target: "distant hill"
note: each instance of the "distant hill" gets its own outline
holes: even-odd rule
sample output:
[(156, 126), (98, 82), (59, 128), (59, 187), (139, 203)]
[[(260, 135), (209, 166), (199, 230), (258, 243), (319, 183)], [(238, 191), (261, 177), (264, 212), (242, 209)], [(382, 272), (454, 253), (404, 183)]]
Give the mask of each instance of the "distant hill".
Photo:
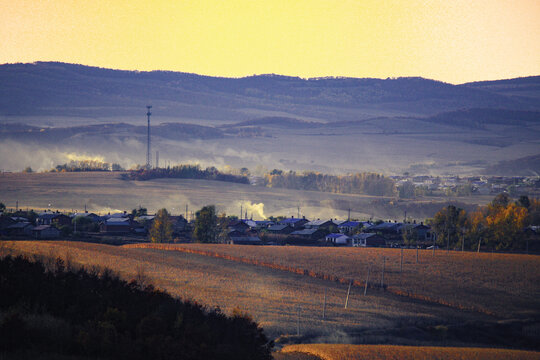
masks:
[(483, 90), (508, 96), (511, 96), (515, 98), (522, 98), (526, 101), (533, 99), (540, 100), (540, 76), (532, 76), (530, 77), (524, 77), (512, 79), (466, 83), (460, 86), (469, 88)]
[[(147, 126), (136, 126), (124, 123), (92, 125), (83, 126), (43, 128), (21, 124), (10, 124), (0, 124), (0, 139), (5, 138), (9, 138), (16, 139), (20, 141), (34, 141), (48, 143), (54, 143), (60, 141), (65, 142), (71, 140), (80, 141), (80, 137), (91, 137), (95, 136), (106, 137), (129, 136), (145, 136), (147, 132)], [(203, 139), (214, 139), (224, 137), (223, 132), (219, 129), (212, 127), (189, 124), (175, 123), (165, 123), (152, 126), (152, 135), (174, 140)]]
[(533, 125), (540, 125), (540, 111), (529, 111), (509, 110), (497, 108), (488, 109), (475, 108), (471, 109), (467, 109), (441, 113), (424, 119), (430, 122), (443, 123), (448, 125), (475, 128), (482, 128), (487, 125), (495, 125), (493, 124), (522, 126)]
[(540, 154), (536, 155), (530, 156), (512, 160), (510, 161), (502, 161), (497, 164), (488, 167), (484, 169), (483, 173), (489, 175), (505, 175), (512, 174), (516, 176), (540, 176)]
[(343, 78), (319, 78), (309, 79), (272, 75), (262, 75), (240, 78), (223, 78), (176, 72), (160, 71), (144, 72), (115, 70), (71, 64), (52, 62), (40, 62), (32, 64), (0, 64), (0, 115), (112, 116), (126, 116), (139, 115), (146, 104), (151, 103), (160, 115), (240, 121), (252, 119), (254, 111), (267, 112), (278, 111), (300, 117), (309, 117), (329, 121), (352, 120), (363, 116), (361, 111), (367, 111), (371, 114), (375, 111), (390, 112), (394, 115), (422, 115), (467, 108), (484, 108), (501, 107), (509, 109), (540, 110), (540, 105), (535, 99), (505, 91), (493, 90), (494, 85), (476, 83), (457, 86), (441, 82), (420, 78), (375, 79)]

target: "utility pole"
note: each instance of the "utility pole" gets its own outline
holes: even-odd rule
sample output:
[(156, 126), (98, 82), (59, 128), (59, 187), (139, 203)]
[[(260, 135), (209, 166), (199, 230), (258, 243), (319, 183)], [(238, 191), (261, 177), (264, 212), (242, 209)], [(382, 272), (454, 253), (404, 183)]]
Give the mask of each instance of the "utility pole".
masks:
[(147, 105), (147, 133), (147, 144), (146, 165), (146, 169), (149, 170), (151, 169), (151, 140), (150, 123), (150, 119), (151, 113), (150, 109), (153, 107), (151, 105)]
[(350, 280), (347, 293), (346, 300), (344, 308), (347, 309), (348, 305), (349, 297), (352, 284), (352, 280)]
[(159, 168), (159, 151), (156, 151), (156, 163), (155, 167), (156, 169)]
[(323, 309), (322, 315), (322, 319), (325, 320), (326, 311), (327, 295), (327, 288), (325, 288), (324, 296)]
[(371, 268), (371, 264), (368, 268), (368, 272), (365, 284), (364, 295), (365, 297), (367, 293), (368, 285), (370, 276)]
[(383, 258), (383, 264), (381, 278), (381, 287), (384, 291), (384, 278), (385, 266), (385, 262), (386, 258), (384, 256)]

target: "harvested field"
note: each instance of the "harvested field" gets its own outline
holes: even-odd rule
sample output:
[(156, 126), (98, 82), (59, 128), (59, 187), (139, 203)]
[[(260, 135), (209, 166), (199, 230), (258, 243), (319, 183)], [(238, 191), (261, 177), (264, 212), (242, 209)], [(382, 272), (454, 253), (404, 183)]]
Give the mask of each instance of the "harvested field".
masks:
[[(418, 250), (418, 264), (416, 260), (417, 250), (407, 249), (403, 251), (403, 270), (400, 272), (401, 254), (400, 249), (354, 248), (281, 247), (205, 244), (142, 244), (127, 246), (132, 247), (155, 248), (191, 252), (284, 270), (317, 278), (336, 281), (346, 284), (351, 280), (360, 288), (364, 287), (369, 267), (370, 277), (369, 285), (373, 288), (380, 287), (382, 279), (383, 257), (384, 259), (384, 282), (388, 292), (464, 310), (469, 310), (505, 318), (538, 318), (540, 314), (540, 256), (487, 253), (455, 252), (422, 250)], [(377, 291), (368, 289), (369, 294)]]
[[(257, 220), (270, 215), (297, 215), (297, 206), (302, 206), (302, 213), (309, 218), (346, 217), (348, 209), (353, 209), (350, 216), (362, 218), (401, 218), (405, 205), (409, 215), (421, 219), (431, 216), (446, 205), (445, 199), (437, 198), (419, 201), (403, 201), (398, 204), (390, 203), (395, 198), (284, 189), (216, 181), (187, 179), (160, 179), (149, 181), (129, 181), (120, 179), (121, 172), (69, 172), (67, 173), (0, 173), (0, 191), (1, 201), (8, 207), (15, 207), (17, 200), (20, 208), (46, 209), (50, 206), (53, 210), (83, 210), (85, 203), (89, 211), (103, 214), (111, 211), (130, 210), (142, 205), (152, 213), (164, 207), (174, 214), (183, 213), (187, 204), (190, 210), (195, 211), (208, 204), (215, 204), (219, 213), (236, 214), (240, 211), (240, 203), (264, 204), (264, 215), (253, 209), (253, 215)], [(490, 195), (480, 197), (466, 197), (452, 200), (471, 204), (483, 204), (493, 200)]]
[(418, 347), (383, 345), (358, 345), (336, 344), (305, 344), (300, 345), (290, 345), (283, 348), (281, 352), (286, 354), (289, 353), (293, 354), (298, 352), (313, 355), (325, 360), (379, 360), (388, 359), (411, 360), (457, 360), (461, 359), (466, 360), (514, 360), (540, 359), (540, 353), (536, 352), (500, 349), (480, 348), (459, 348), (437, 347)]
[[(72, 242), (19, 241), (8, 243), (8, 250), (17, 253), (50, 257), (62, 256), (72, 263), (88, 267), (97, 266), (110, 268), (126, 279), (142, 277), (175, 295), (213, 307), (219, 306), (225, 313), (231, 313), (235, 307), (250, 314), (265, 330), (271, 338), (280, 338), (277, 342), (286, 343), (288, 338), (294, 341), (349, 343), (377, 343), (386, 342), (415, 345), (433, 345), (439, 341), (438, 335), (429, 331), (430, 326), (451, 322), (459, 325), (469, 321), (490, 322), (493, 318), (484, 314), (473, 313), (377, 291), (369, 291), (366, 297), (355, 287), (351, 292), (347, 309), (344, 308), (348, 285), (271, 268), (236, 262), (224, 259), (177, 251), (168, 251)], [(325, 291), (327, 295), (324, 321), (322, 317)], [(455, 345), (465, 345), (460, 341), (451, 342)]]

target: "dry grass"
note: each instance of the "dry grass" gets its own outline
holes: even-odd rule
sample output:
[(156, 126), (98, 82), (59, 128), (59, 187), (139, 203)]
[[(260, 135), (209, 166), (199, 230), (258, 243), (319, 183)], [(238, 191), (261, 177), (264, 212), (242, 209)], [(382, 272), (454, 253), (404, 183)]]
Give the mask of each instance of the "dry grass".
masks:
[[(300, 306), (300, 338), (307, 339), (317, 342), (332, 342), (341, 343), (363, 341), (390, 341), (401, 344), (429, 344), (429, 339), (406, 338), (408, 334), (386, 335), (386, 329), (400, 329), (418, 325), (437, 325), (451, 320), (460, 323), (470, 320), (487, 320), (486, 316), (479, 314), (471, 314), (441, 306), (416, 301), (386, 293), (373, 291), (364, 297), (357, 287), (351, 292), (348, 309), (344, 309), (347, 285), (284, 271), (211, 257), (177, 251), (165, 251), (154, 249), (142, 249), (75, 242), (20, 241), (8, 243), (14, 252), (51, 257), (69, 257), (74, 265), (109, 267), (126, 279), (141, 278), (151, 282), (175, 295), (213, 307), (218, 306), (226, 313), (231, 313), (236, 307), (251, 314), (256, 321), (261, 324), (272, 339), (287, 334), (296, 334), (298, 310)], [(325, 290), (327, 295), (326, 320), (321, 319)]]
[(384, 345), (358, 345), (336, 344), (302, 344), (300, 345), (290, 345), (283, 348), (281, 353), (287, 353), (302, 352), (320, 357), (325, 360), (385, 360), (389, 359), (404, 360), (482, 360), (513, 360), (540, 359), (540, 352), (482, 348), (460, 348), (438, 347), (419, 347)]
[(404, 250), (403, 272), (400, 272), (400, 249), (353, 248), (270, 247), (204, 244), (187, 244), (165, 245), (144, 244), (139, 246), (191, 252), (284, 270), (317, 278), (346, 283), (351, 279), (359, 288), (364, 286), (369, 267), (371, 267), (369, 286), (376, 287), (381, 283), (383, 258), (387, 259), (385, 265), (384, 282), (389, 292), (452, 307), (463, 310), (469, 310), (508, 318), (517, 317), (525, 318), (539, 315), (540, 305), (540, 257), (531, 255), (515, 255), (503, 254), (436, 251), (434, 256), (431, 250), (420, 250), (418, 264), (416, 260), (416, 250)]

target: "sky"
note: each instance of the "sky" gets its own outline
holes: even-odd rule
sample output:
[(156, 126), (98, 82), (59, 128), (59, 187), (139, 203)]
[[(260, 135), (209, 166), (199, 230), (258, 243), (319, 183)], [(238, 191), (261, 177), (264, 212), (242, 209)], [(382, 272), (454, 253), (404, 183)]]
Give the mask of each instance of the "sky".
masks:
[(349, 1), (345, 0), (216, 0), (181, 1), (93, 0), (0, 0), (0, 63), (56, 61), (127, 70), (171, 70), (216, 76), (235, 77), (271, 73), (304, 77), (338, 76), (383, 78), (405, 76), (420, 76), (456, 84), (470, 81), (502, 79), (540, 74), (540, 0), (423, 0), (386, 1), (382, 0)]

